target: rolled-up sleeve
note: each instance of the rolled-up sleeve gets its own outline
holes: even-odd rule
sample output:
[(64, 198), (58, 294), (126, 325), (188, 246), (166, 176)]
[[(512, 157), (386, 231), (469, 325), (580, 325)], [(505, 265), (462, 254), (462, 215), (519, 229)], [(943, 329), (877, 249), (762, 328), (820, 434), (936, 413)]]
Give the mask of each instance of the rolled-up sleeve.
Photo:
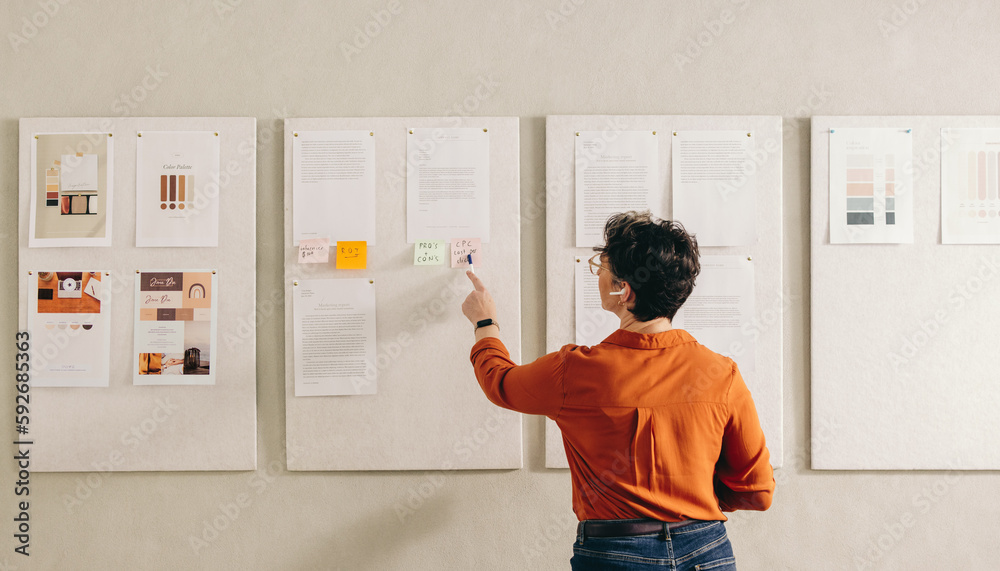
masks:
[(763, 511), (770, 507), (775, 487), (775, 483), (764, 436), (750, 392), (738, 370), (734, 364), (733, 371), (733, 381), (728, 394), (729, 419), (725, 428), (720, 456), (716, 468), (715, 489), (722, 511), (749, 510)]
[(544, 415), (555, 418), (562, 407), (565, 398), (564, 379), (565, 363), (561, 351), (543, 356), (529, 364), (518, 365), (512, 361), (506, 348), (498, 338), (490, 337), (481, 340), (474, 345), (471, 352), (471, 359), (478, 382), (489, 400), (498, 406), (523, 413)]

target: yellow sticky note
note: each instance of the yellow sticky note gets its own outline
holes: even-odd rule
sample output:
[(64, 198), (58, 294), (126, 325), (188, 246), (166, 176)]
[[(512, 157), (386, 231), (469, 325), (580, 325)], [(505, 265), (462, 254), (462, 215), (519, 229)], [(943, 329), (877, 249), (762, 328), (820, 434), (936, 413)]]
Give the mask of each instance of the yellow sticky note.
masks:
[(337, 241), (336, 265), (337, 269), (366, 269), (367, 263), (367, 245), (366, 241)]

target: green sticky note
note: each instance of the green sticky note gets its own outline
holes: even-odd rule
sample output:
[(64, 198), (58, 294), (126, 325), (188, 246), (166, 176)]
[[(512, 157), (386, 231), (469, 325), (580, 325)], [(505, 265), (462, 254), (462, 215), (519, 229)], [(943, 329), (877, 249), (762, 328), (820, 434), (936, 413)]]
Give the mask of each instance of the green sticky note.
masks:
[(414, 243), (414, 265), (444, 265), (446, 258), (446, 243), (442, 240), (425, 240)]

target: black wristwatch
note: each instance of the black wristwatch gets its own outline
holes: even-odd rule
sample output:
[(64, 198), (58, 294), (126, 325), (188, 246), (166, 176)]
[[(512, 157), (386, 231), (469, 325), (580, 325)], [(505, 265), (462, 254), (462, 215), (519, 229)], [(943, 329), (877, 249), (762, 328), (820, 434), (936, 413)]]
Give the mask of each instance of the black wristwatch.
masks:
[(486, 318), (488, 319), (481, 320), (476, 323), (474, 330), (475, 331), (482, 327), (493, 325), (497, 326), (499, 330), (499, 323), (495, 320), (491, 318)]

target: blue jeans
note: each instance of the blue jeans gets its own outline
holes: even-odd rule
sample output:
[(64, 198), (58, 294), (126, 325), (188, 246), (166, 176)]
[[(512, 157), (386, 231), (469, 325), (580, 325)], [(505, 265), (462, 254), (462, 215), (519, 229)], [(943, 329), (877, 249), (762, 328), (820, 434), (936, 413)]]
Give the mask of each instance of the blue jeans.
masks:
[(696, 571), (708, 570), (719, 571), (736, 571), (735, 558), (722, 521), (699, 521), (678, 528), (654, 534), (620, 537), (583, 537), (582, 527), (578, 527), (577, 539), (573, 547), (574, 554), (571, 560), (572, 571), (622, 571), (645, 570)]

